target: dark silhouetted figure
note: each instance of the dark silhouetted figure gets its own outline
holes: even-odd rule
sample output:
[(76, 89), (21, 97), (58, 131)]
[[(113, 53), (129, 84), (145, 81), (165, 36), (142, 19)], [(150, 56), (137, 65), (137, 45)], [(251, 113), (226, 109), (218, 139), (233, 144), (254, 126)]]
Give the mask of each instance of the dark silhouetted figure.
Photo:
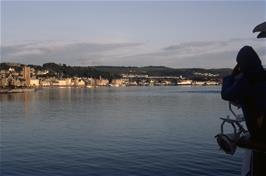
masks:
[[(266, 73), (258, 56), (251, 46), (244, 46), (239, 52), (236, 59), (237, 63), (231, 75), (224, 78), (223, 83), (222, 90), (221, 94), (223, 99), (230, 101), (238, 105), (242, 108), (248, 130), (250, 134), (251, 140), (266, 143)], [(253, 151), (251, 165), (251, 176), (266, 176), (266, 156), (265, 151)]]

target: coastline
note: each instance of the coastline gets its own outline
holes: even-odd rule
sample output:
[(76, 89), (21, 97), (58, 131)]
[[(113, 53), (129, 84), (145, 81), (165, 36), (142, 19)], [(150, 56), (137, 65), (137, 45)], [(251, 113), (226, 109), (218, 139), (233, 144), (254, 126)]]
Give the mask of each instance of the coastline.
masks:
[(0, 90), (0, 94), (9, 94), (20, 93), (31, 92), (35, 92), (40, 89), (47, 89), (51, 88), (56, 89), (77, 89), (83, 88), (88, 89), (107, 88), (121, 88), (138, 87), (215, 87), (220, 86), (219, 84), (215, 85), (197, 85), (193, 84), (191, 85), (144, 85), (146, 86), (140, 85), (120, 86), (115, 86), (111, 85), (105, 86), (46, 86), (38, 87), (20, 88), (1, 88)]

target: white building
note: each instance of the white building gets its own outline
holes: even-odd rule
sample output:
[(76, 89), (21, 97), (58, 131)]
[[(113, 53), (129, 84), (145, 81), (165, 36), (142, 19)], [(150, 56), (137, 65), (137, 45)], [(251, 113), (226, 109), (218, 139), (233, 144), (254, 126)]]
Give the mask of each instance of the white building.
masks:
[(213, 81), (207, 81), (206, 84), (209, 85), (219, 85), (219, 82)]
[(96, 86), (108, 86), (109, 84), (109, 80), (105, 79), (103, 79), (99, 78), (101, 79), (96, 79)]
[(179, 82), (177, 82), (177, 85), (192, 85), (192, 80), (183, 80)]
[(41, 86), (47, 87), (51, 85), (50, 81), (46, 80), (44, 80), (40, 82)]
[(30, 79), (30, 86), (37, 87), (41, 86), (40, 85), (40, 80), (38, 79)]
[(193, 85), (200, 85), (198, 86), (206, 85), (206, 82), (202, 81), (197, 81), (193, 82)]

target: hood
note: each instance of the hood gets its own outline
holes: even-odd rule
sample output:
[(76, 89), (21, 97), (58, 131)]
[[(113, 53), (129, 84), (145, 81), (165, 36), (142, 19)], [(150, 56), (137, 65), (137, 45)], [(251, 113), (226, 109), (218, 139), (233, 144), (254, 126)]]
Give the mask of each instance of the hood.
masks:
[(261, 63), (261, 61), (257, 54), (252, 47), (248, 46), (243, 46), (245, 47), (241, 48), (237, 56), (236, 60), (239, 66), (241, 71), (245, 73), (247, 71), (253, 69), (255, 69), (262, 66)]
[(243, 72), (246, 77), (250, 80), (255, 81), (264, 80), (265, 78), (265, 71), (263, 68), (260, 58), (251, 46), (243, 46), (245, 47), (241, 48), (237, 56), (236, 60), (240, 68), (240, 71)]

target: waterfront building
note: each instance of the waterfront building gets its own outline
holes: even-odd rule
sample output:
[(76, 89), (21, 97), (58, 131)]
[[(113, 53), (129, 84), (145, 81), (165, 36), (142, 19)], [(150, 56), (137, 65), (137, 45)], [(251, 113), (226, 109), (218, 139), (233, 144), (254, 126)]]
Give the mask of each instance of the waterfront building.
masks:
[(195, 81), (191, 83), (193, 84), (191, 85), (198, 85), (203, 86), (201, 85), (206, 85), (208, 84), (204, 81)]
[(208, 81), (207, 80), (206, 85), (219, 85), (220, 83), (216, 81)]
[(109, 80), (108, 79), (104, 79), (100, 78), (101, 79), (96, 79), (95, 82), (96, 82), (96, 86), (108, 86), (109, 84)]
[(79, 79), (77, 83), (77, 86), (82, 87), (84, 87), (86, 85), (84, 80), (80, 79)]
[(30, 86), (30, 71), (31, 73), (30, 67), (24, 66), (23, 69), (23, 77), (25, 81), (25, 85), (28, 86)]
[(177, 85), (192, 85), (192, 80), (183, 80), (178, 82), (177, 81)]
[(96, 80), (92, 78), (87, 78), (85, 82), (86, 82), (86, 86), (89, 88), (97, 86), (96, 85)]
[(7, 87), (8, 85), (8, 79), (4, 77), (1, 77), (0, 83), (0, 87), (3, 88)]
[(85, 81), (81, 78), (73, 78), (75, 79), (71, 80), (71, 85), (74, 86), (81, 87), (85, 87), (86, 85)]
[(57, 80), (51, 84), (54, 86), (64, 87), (67, 86), (66, 80)]
[(150, 86), (154, 86), (155, 84), (155, 80), (150, 80), (149, 84)]
[(25, 87), (25, 83), (24, 79), (16, 78), (17, 79), (13, 79), (14, 86), (17, 87)]
[(140, 80), (139, 85), (142, 86), (149, 86), (149, 81), (146, 79), (142, 80)]
[(30, 79), (30, 86), (35, 87), (39, 87), (40, 85), (40, 80), (38, 79)]
[(17, 82), (12, 75), (13, 74), (9, 74), (9, 75), (6, 80), (7, 82), (7, 87), (16, 87), (16, 84)]
[(64, 78), (66, 85), (67, 86), (71, 86), (72, 84), (72, 79), (70, 78), (66, 78), (65, 80)]
[(51, 86), (51, 82), (48, 80), (41, 80), (40, 83), (41, 86), (46, 87)]
[(128, 84), (129, 80), (127, 79), (113, 79), (111, 83), (112, 86), (117, 87), (126, 86), (124, 85)]
[(167, 80), (165, 80), (164, 83), (166, 85), (173, 85), (173, 83), (171, 81)]

